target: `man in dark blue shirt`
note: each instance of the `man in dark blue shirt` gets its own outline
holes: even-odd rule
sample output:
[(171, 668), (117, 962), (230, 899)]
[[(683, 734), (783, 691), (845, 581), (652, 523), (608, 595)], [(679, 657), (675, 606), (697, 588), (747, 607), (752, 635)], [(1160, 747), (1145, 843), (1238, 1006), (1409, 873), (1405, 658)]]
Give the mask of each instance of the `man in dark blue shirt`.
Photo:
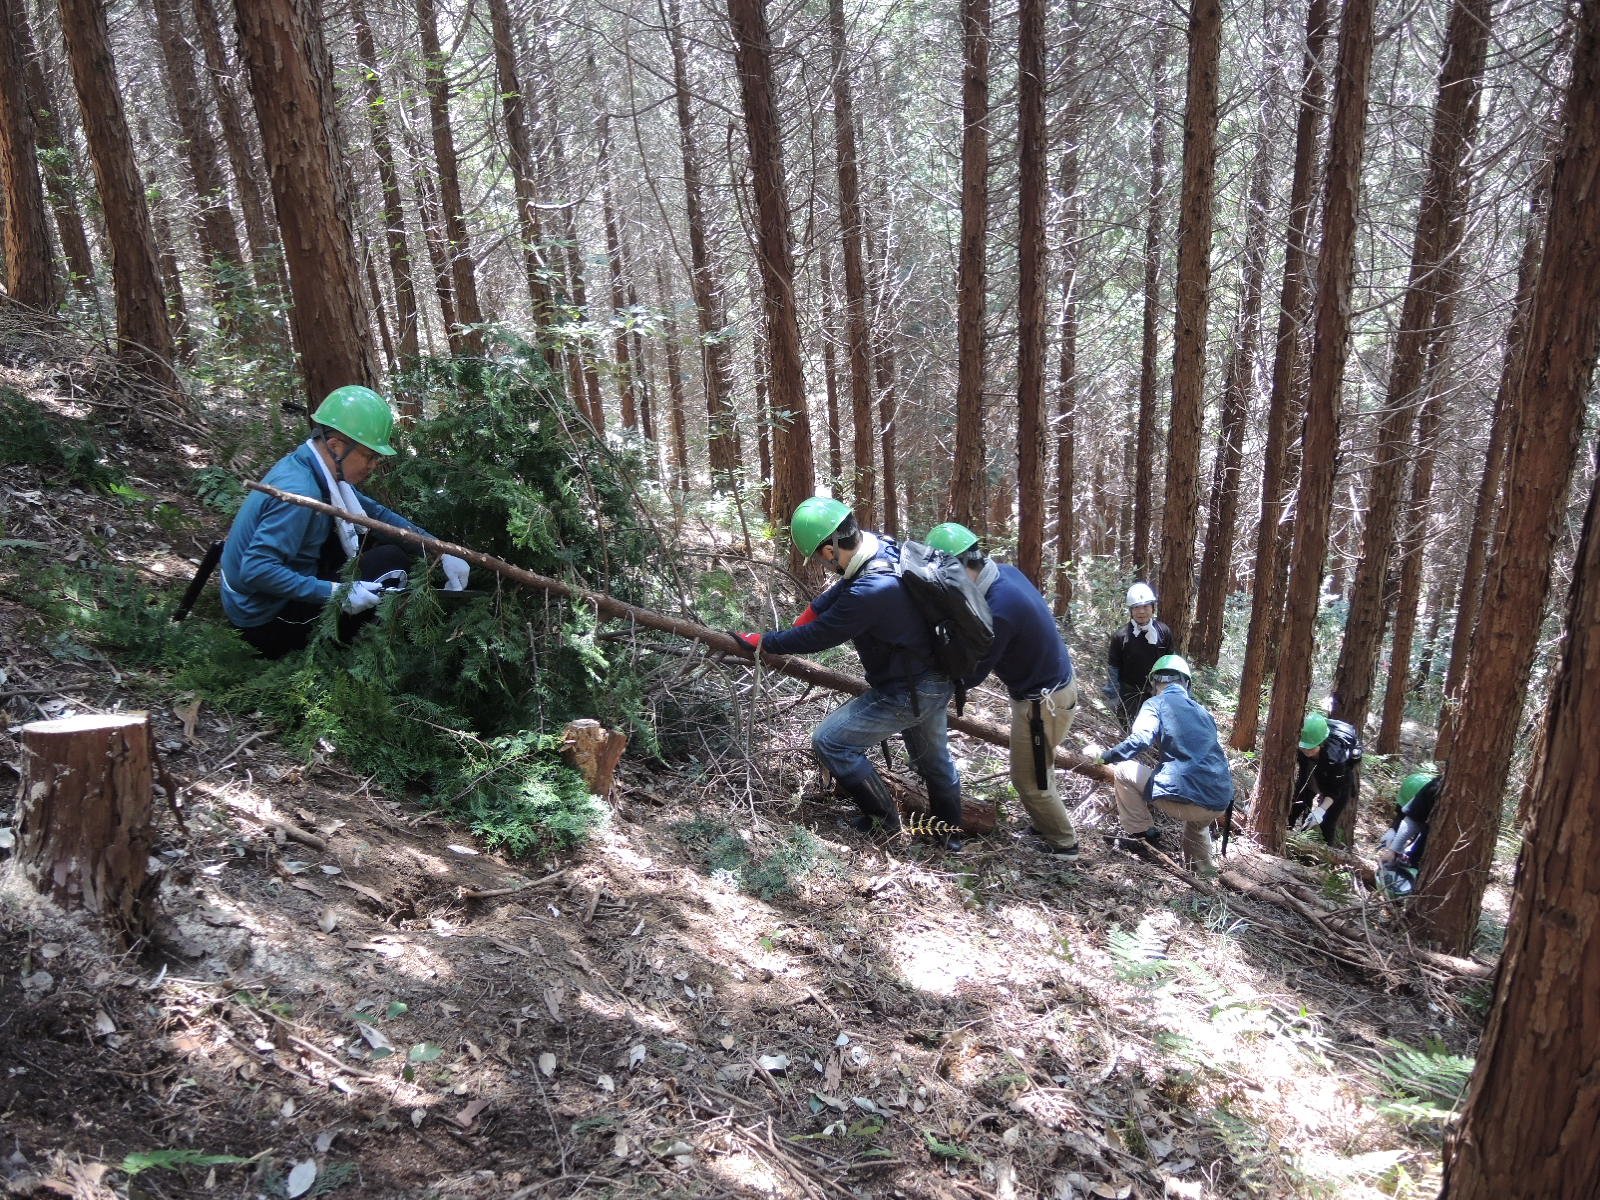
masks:
[[(858, 825), (864, 832), (879, 824), (891, 833), (900, 828), (897, 806), (866, 753), (897, 732), (903, 736), (912, 764), (926, 784), (933, 815), (956, 831), (961, 828), (960, 784), (947, 744), (947, 711), (953, 684), (935, 665), (932, 632), (893, 568), (900, 555), (896, 542), (860, 528), (852, 511), (838, 500), (812, 496), (797, 508), (790, 526), (796, 546), (808, 557), (816, 556), (843, 578), (810, 604), (795, 626), (782, 631), (737, 635), (759, 651), (776, 654), (807, 654), (852, 642), (860, 658), (870, 689), (833, 711), (811, 734), (816, 757), (863, 811)], [(961, 839), (953, 832), (942, 839), (947, 849), (960, 849)]]
[(1080, 856), (1077, 836), (1059, 795), (1053, 764), (1055, 747), (1066, 737), (1076, 713), (1077, 687), (1070, 655), (1049, 609), (1038, 590), (1017, 567), (993, 563), (979, 547), (977, 534), (960, 524), (948, 522), (931, 529), (926, 543), (959, 559), (986, 598), (994, 622), (994, 642), (965, 684), (970, 689), (993, 672), (1007, 689), (1012, 708), (1010, 778), (1035, 831), (1051, 851), (1073, 862)]
[(1338, 825), (1344, 809), (1357, 795), (1359, 784), (1359, 764), (1364, 756), (1359, 731), (1348, 723), (1328, 718), (1319, 713), (1310, 713), (1305, 718), (1296, 756), (1297, 776), (1292, 798), (1289, 821), (1292, 828), (1319, 828), (1327, 844), (1334, 845), (1339, 838)]

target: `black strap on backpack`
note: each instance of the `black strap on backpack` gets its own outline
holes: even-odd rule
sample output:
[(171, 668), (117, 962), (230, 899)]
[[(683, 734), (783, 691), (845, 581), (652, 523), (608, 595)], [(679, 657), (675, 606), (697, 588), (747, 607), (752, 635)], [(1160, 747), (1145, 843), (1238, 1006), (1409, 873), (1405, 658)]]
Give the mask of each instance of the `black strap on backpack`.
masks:
[(993, 644), (993, 619), (986, 599), (957, 557), (915, 540), (899, 543), (899, 559), (893, 568), (932, 632), (935, 666), (953, 681), (958, 715), (963, 711), (966, 697), (965, 679), (971, 675)]

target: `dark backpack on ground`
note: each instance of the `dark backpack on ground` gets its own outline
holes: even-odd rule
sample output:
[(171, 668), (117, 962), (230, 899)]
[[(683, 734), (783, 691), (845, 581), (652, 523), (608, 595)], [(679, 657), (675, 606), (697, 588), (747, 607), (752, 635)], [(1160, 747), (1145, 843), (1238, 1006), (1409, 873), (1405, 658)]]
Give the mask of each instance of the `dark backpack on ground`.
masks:
[(993, 620), (988, 603), (959, 560), (946, 552), (909, 539), (899, 544), (900, 557), (894, 568), (915, 605), (932, 630), (936, 669), (949, 676), (955, 685), (956, 711), (962, 713), (966, 697), (965, 681), (994, 644)]

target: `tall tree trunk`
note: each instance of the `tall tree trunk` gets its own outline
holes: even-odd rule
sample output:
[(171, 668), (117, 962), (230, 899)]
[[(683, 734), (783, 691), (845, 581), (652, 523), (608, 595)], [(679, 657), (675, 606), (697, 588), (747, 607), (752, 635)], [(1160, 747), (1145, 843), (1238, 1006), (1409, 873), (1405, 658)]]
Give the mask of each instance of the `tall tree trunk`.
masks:
[[(1062, 289), (1058, 355), (1056, 426), (1056, 472), (1054, 489), (1056, 501), (1056, 582), (1053, 611), (1058, 620), (1069, 620), (1078, 535), (1074, 499), (1077, 486), (1075, 466), (1077, 387), (1077, 269), (1080, 256), (1081, 218), (1079, 196), (1079, 141), (1081, 132), (1075, 108), (1069, 107), (1059, 179), (1064, 208), (1061, 237)], [(1076, 53), (1073, 43), (1069, 41), (1068, 55)], [(1075, 105), (1075, 97), (1067, 103)]]
[[(1600, 957), (1594, 954), (1593, 932), (1600, 924), (1600, 889), (1595, 878), (1600, 857), (1600, 760), (1592, 751), (1593, 732), (1600, 722), (1600, 678), (1592, 668), (1600, 656), (1600, 496), (1597, 487), (1588, 505), (1567, 615), (1568, 638), (1560, 671), (1553, 685), (1529, 807), (1531, 822), (1520, 853), (1499, 983), (1459, 1128), (1446, 1145), (1441, 1200), (1488, 1200), (1516, 1196), (1557, 1198), (1592, 1196), (1600, 1173), (1600, 1141), (1591, 1134), (1600, 1118), (1600, 1057), (1594, 1019), (1595, 996), (1600, 995)], [(1586, 87), (1600, 93), (1600, 71), (1594, 70), (1595, 34), (1592, 11), (1579, 54), (1590, 56), (1582, 71)]]
[(640, 424), (635, 391), (635, 376), (628, 336), (627, 293), (623, 248), (613, 199), (609, 143), (609, 114), (602, 113), (599, 122), (599, 165), (602, 199), (602, 217), (606, 243), (613, 328), (613, 347), (621, 423), (624, 429), (638, 430)]
[(674, 70), (675, 103), (683, 174), (687, 231), (690, 248), (692, 289), (699, 323), (703, 382), (709, 421), (709, 452), (713, 486), (728, 487), (740, 465), (740, 450), (732, 405), (733, 386), (728, 346), (722, 332), (726, 323), (719, 278), (709, 248), (698, 147), (696, 143), (692, 96), (679, 0), (661, 0), (663, 21), (667, 31)]
[(1445, 697), (1439, 713), (1434, 757), (1441, 761), (1448, 760), (1452, 749), (1460, 691), (1479, 614), (1486, 577), (1485, 558), (1501, 510), (1500, 498), (1512, 417), (1506, 398), (1526, 337), (1537, 274), (1542, 253), (1546, 212), (1552, 171), (1548, 165), (1537, 171), (1531, 191), (1529, 216), (1519, 263), (1518, 286), (1505, 345), (1501, 376), (1494, 403), (1490, 435), (1478, 487), (1461, 580), (1460, 596), (1445, 681)]
[(854, 474), (849, 493), (857, 518), (869, 529), (877, 526), (874, 450), (875, 435), (871, 383), (872, 370), (865, 267), (863, 259), (863, 233), (852, 88), (850, 79), (843, 0), (829, 0), (829, 23), (833, 109), (839, 204), (840, 235), (844, 270), (845, 327), (854, 436), (853, 441)]
[(1223, 637), (1223, 614), (1230, 585), (1245, 431), (1254, 376), (1265, 276), (1271, 181), (1272, 104), (1264, 100), (1251, 184), (1246, 201), (1242, 294), (1236, 337), (1226, 360), (1221, 419), (1208, 506), (1207, 530), (1196, 600), (1196, 622), (1191, 643), (1194, 662), (1214, 666), (1219, 658)]
[(394, 291), (398, 333), (396, 349), (402, 363), (414, 362), (421, 354), (417, 296), (406, 232), (399, 175), (389, 125), (389, 109), (382, 90), (380, 66), (364, 0), (352, 0), (351, 10), (363, 78), (363, 94), (366, 101), (381, 192), (381, 211), (389, 270)]
[(839, 325), (837, 304), (832, 282), (831, 253), (829, 246), (819, 246), (818, 253), (822, 299), (822, 326), (819, 336), (823, 366), (828, 429), (829, 483), (837, 495), (843, 488), (843, 464), (837, 364), (833, 332)]
[(1450, 611), (1452, 599), (1457, 595), (1460, 578), (1460, 567), (1456, 566), (1439, 573), (1429, 596), (1428, 609), (1429, 617), (1417, 668), (1410, 685), (1413, 693), (1422, 693), (1434, 672), (1435, 660), (1444, 612)]
[(449, 115), (449, 83), (438, 35), (435, 0), (416, 0), (415, 7), (424, 64), (424, 81), (429, 107), (431, 136), (438, 173), (438, 191), (444, 232), (450, 261), (457, 322), (447, 333), (454, 353), (474, 355), (483, 353), (483, 331), (472, 327), (483, 324), (484, 316), (479, 303), (473, 254), (466, 226), (455, 143)]
[[(497, 74), (506, 137), (508, 165), (513, 179), (524, 274), (535, 327), (546, 327), (552, 319), (552, 298), (543, 257), (544, 237), (537, 207), (534, 159), (528, 131), (527, 106), (518, 69), (515, 34), (507, 0), (488, 0)], [(547, 365), (554, 369), (557, 363), (554, 348), (544, 341), (541, 346)]]
[(309, 0), (254, 0), (238, 7), (239, 48), (248, 71), (283, 240), (292, 293), (291, 324), (310, 400), (315, 404), (334, 388), (348, 384), (374, 385), (377, 372), (342, 172), (340, 168), (329, 64), (317, 11)]
[(1348, 346), (1356, 216), (1358, 206), (1369, 72), (1373, 46), (1373, 0), (1346, 0), (1342, 17), (1335, 105), (1332, 120), (1323, 211), (1323, 241), (1318, 261), (1316, 317), (1304, 432), (1304, 444), (1317, 450), (1306, 454), (1296, 501), (1295, 534), (1284, 630), (1270, 706), (1266, 739), (1252, 805), (1252, 829), (1261, 845), (1271, 853), (1282, 853), (1298, 736), (1311, 678), (1315, 634), (1338, 457), (1341, 391)]
[(11, 302), (41, 312), (53, 312), (64, 293), (53, 259), (44, 189), (39, 175), (35, 118), (26, 87), (20, 33), (23, 15), (19, 0), (0, 0), (0, 180), (4, 193), (4, 230), (5, 298)]
[[(657, 442), (652, 393), (653, 374), (642, 334), (642, 322), (638, 319), (639, 305), (637, 289), (631, 281), (627, 286), (626, 304), (629, 311), (628, 330), (631, 352), (630, 359), (633, 366), (639, 424), (641, 433), (648, 442)], [(622, 245), (624, 252), (622, 267), (626, 275), (626, 241)]]
[[(1513, 747), (1549, 585), (1554, 548), (1583, 424), (1585, 401), (1600, 336), (1600, 192), (1593, 183), (1600, 168), (1600, 7), (1581, 10), (1563, 125), (1564, 141), (1555, 169), (1545, 243), (1524, 345), (1507, 399), (1513, 425), (1508, 448), (1505, 513), (1491, 553), (1492, 570), (1466, 673), (1459, 724), (1445, 783), (1432, 817), (1431, 853), (1425, 861), (1413, 907), (1423, 931), (1456, 954), (1466, 952), (1475, 937)], [(1575, 626), (1570, 635), (1579, 640), (1587, 633)]]
[[(812, 493), (814, 477), (809, 417), (800, 356), (800, 339), (794, 301), (793, 266), (790, 240), (790, 212), (784, 174), (780, 125), (776, 109), (771, 68), (771, 45), (764, 0), (728, 0), (756, 205), (758, 233), (758, 258), (766, 320), (767, 356), (771, 366), (770, 402), (773, 414), (773, 512), (783, 521)], [(797, 570), (800, 565), (798, 550), (791, 549), (791, 563)]]
[(680, 493), (688, 492), (690, 467), (687, 426), (687, 401), (685, 395), (680, 335), (676, 317), (676, 309), (666, 285), (664, 270), (658, 257), (656, 264), (657, 293), (663, 314), (663, 336), (667, 369), (670, 410), (670, 422), (675, 486)]
[(872, 351), (879, 410), (880, 451), (883, 463), (882, 480), (883, 509), (880, 527), (891, 535), (900, 536), (901, 509), (899, 505), (898, 452), (896, 447), (898, 427), (898, 392), (895, 335), (897, 324), (894, 318), (891, 291), (893, 249), (889, 225), (891, 212), (886, 187), (880, 187), (876, 208), (881, 217), (876, 244), (872, 224), (865, 226), (866, 254), (870, 270), (874, 312), (870, 324), (873, 331)]
[(1045, 301), (1048, 265), (1044, 226), (1048, 185), (1045, 108), (1045, 0), (1020, 0), (1018, 37), (1019, 183), (1017, 444), (1018, 544), (1015, 566), (1037, 587), (1042, 584), (1045, 495), (1044, 387), (1047, 332)]
[(226, 51), (214, 0), (192, 0), (192, 8), (217, 109), (217, 114), (239, 201), (252, 261), (252, 272), (256, 286), (283, 285), (280, 265), (271, 247), (279, 241), (265, 196), (268, 188), (259, 170), (259, 158), (252, 147), (237, 81), (237, 72)]
[(957, 431), (948, 511), (951, 519), (969, 526), (979, 525), (984, 505), (983, 487), (987, 463), (984, 430), (986, 267), (988, 215), (988, 165), (989, 67), (991, 16), (989, 0), (960, 0), (963, 45), (963, 71), (961, 228), (957, 273)]
[(225, 308), (238, 293), (243, 282), (240, 275), (243, 259), (219, 149), (212, 132), (184, 19), (183, 0), (152, 0), (166, 81), (181, 134), (186, 164), (199, 208), (195, 228), (204, 265), (204, 275), (213, 304)]
[(1367, 512), (1362, 535), (1362, 548), (1335, 676), (1332, 715), (1362, 730), (1368, 714), (1384, 629), (1384, 599), (1407, 460), (1412, 450), (1412, 428), (1422, 396), (1431, 341), (1440, 336), (1436, 312), (1443, 299), (1440, 281), (1464, 234), (1467, 160), (1476, 137), (1482, 76), (1490, 32), (1491, 0), (1455, 0), (1438, 85), (1434, 124), (1414, 238), (1410, 276), (1396, 336), (1375, 459), (1369, 475)]
[(172, 364), (175, 351), (144, 186), (138, 170), (111, 51), (105, 0), (59, 0), (63, 33), (110, 242), (120, 358), (135, 371), (174, 396), (180, 394)]
[(1152, 62), (1150, 168), (1145, 237), (1144, 270), (1144, 296), (1138, 412), (1132, 481), (1132, 530), (1131, 563), (1133, 574), (1141, 579), (1150, 573), (1150, 535), (1157, 417), (1158, 325), (1160, 318), (1160, 266), (1163, 194), (1165, 187), (1165, 135), (1167, 75), (1167, 34), (1164, 28), (1158, 34), (1158, 42)]
[(1250, 618), (1236, 712), (1229, 744), (1239, 750), (1254, 750), (1259, 723), (1260, 697), (1269, 664), (1276, 661), (1282, 598), (1281, 522), (1289, 461), (1288, 447), (1299, 424), (1300, 404), (1296, 393), (1310, 276), (1310, 231), (1316, 170), (1316, 148), (1324, 103), (1325, 77), (1320, 62), (1332, 29), (1329, 0), (1309, 0), (1286, 237), (1285, 258), (1276, 329), (1271, 390), (1268, 403)]
[(1218, 87), (1222, 17), (1220, 0), (1192, 0), (1189, 6), (1189, 42), (1172, 389), (1162, 536), (1159, 598), (1164, 621), (1172, 628), (1176, 645), (1186, 643), (1191, 618), (1194, 558), (1199, 497), (1200, 454), (1203, 434), (1206, 339), (1210, 288), (1210, 256), (1214, 214)]

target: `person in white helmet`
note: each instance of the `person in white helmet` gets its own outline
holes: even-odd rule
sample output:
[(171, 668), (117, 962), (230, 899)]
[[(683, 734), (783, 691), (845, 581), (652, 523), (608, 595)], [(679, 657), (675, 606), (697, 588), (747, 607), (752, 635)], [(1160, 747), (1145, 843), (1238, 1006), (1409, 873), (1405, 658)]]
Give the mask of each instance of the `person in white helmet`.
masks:
[(1174, 652), (1174, 640), (1170, 628), (1155, 617), (1156, 594), (1146, 582), (1136, 582), (1128, 590), (1125, 598), (1131, 620), (1111, 635), (1108, 650), (1108, 683), (1102, 691), (1125, 727), (1130, 727), (1141, 706), (1152, 694), (1148, 678), (1153, 664), (1161, 658)]

